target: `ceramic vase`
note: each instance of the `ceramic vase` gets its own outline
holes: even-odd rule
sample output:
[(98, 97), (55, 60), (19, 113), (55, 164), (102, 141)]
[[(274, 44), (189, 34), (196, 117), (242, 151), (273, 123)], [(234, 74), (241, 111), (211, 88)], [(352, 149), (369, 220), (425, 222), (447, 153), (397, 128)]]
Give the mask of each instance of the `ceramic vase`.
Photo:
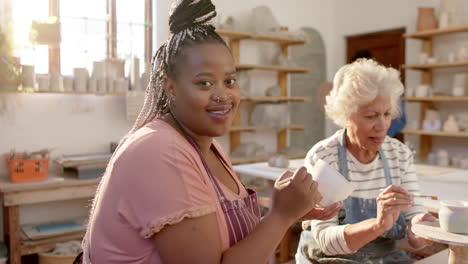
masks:
[(430, 7), (420, 7), (418, 9), (417, 30), (418, 31), (425, 31), (435, 29), (437, 28), (437, 23), (436, 18), (434, 14), (434, 8)]

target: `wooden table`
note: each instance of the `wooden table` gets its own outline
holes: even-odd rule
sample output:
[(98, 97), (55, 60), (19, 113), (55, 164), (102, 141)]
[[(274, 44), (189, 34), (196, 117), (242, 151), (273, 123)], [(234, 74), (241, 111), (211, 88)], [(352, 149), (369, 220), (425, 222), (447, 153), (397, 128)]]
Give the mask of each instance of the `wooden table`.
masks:
[(446, 244), (449, 246), (449, 253), (448, 264), (468, 264), (468, 234), (458, 234), (447, 232), (441, 229), (438, 222), (422, 222), (417, 224), (413, 225), (412, 230), (415, 234), (426, 239), (431, 240), (435, 242)]
[(27, 205), (47, 202), (60, 201), (89, 198), (93, 197), (100, 179), (91, 179), (81, 180), (74, 178), (64, 177), (64, 175), (50, 173), (46, 180), (37, 182), (11, 184), (7, 178), (0, 178), (0, 192), (3, 198), (3, 208), (4, 238), (9, 250), (9, 264), (21, 264), (21, 256), (47, 251), (54, 248), (56, 243), (82, 238), (84, 233), (79, 232), (37, 240), (22, 240), (20, 236), (20, 222), (19, 207), (23, 205)]

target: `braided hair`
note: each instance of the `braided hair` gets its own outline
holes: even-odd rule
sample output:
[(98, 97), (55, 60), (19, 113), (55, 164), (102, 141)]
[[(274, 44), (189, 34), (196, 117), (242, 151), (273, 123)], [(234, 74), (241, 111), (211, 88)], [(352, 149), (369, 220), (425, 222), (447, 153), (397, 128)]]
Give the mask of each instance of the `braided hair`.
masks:
[[(215, 7), (210, 0), (178, 0), (173, 3), (170, 12), (169, 25), (171, 34), (169, 38), (162, 44), (156, 52), (152, 60), (152, 70), (149, 84), (146, 89), (144, 103), (142, 108), (132, 128), (121, 140), (118, 147), (122, 146), (126, 139), (136, 131), (154, 119), (159, 117), (169, 112), (169, 107), (170, 103), (169, 98), (164, 91), (164, 79), (166, 76), (172, 78), (176, 76), (178, 64), (185, 48), (205, 43), (218, 43), (227, 46), (225, 42), (215, 31), (215, 27), (207, 23), (216, 16)], [(82, 246), (84, 251), (83, 258), (83, 263), (86, 264), (90, 263), (88, 247), (89, 236), (89, 228), (82, 242)], [(90, 221), (93, 216), (97, 201), (99, 197), (101, 187), (104, 181), (101, 181), (98, 187), (91, 210)]]
[(216, 16), (215, 5), (209, 0), (177, 0), (172, 6), (170, 12), (169, 24), (171, 35), (159, 48), (152, 59), (152, 69), (150, 81), (147, 87), (143, 106), (132, 128), (129, 132), (127, 136), (131, 134), (155, 118), (163, 115), (169, 112), (169, 99), (164, 90), (164, 78), (167, 76), (171, 78), (175, 78), (179, 58), (183, 56), (183, 52), (185, 48), (204, 43), (219, 43), (227, 46), (222, 37), (215, 32), (215, 27), (207, 23)]

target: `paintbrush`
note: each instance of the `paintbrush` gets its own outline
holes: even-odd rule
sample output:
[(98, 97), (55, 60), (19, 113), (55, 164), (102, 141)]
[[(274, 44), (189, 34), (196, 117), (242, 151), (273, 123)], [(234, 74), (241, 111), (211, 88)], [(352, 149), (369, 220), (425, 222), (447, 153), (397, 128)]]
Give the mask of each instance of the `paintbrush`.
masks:
[(410, 194), (414, 197), (425, 198), (429, 198), (433, 200), (438, 200), (438, 197), (436, 196), (427, 195), (415, 194)]

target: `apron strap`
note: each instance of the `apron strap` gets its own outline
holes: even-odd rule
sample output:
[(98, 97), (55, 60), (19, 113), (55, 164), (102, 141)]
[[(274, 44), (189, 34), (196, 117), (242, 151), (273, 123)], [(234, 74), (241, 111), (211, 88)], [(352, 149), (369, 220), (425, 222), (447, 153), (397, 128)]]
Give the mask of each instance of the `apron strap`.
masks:
[[(218, 196), (222, 202), (226, 200), (227, 200), (222, 190), (209, 167), (198, 145), (194, 140), (185, 130), (177, 118), (171, 113), (171, 115), (182, 130), (183, 134), (188, 141), (197, 152), (203, 165), (204, 165), (206, 171), (213, 185)], [(214, 151), (217, 156), (221, 158), (222, 162), (226, 162), (222, 158), (218, 150), (212, 144), (211, 147)]]
[[(346, 134), (346, 129), (342, 129), (339, 133), (338, 144), (338, 151), (339, 169), (340, 173), (349, 181), (350, 181), (349, 176), (349, 171), (347, 162), (346, 149), (346, 142), (345, 138)], [(390, 169), (388, 163), (388, 161), (381, 146), (379, 150), (379, 154), (382, 161), (383, 169), (386, 182), (386, 186), (388, 186), (392, 184), (392, 179)]]

